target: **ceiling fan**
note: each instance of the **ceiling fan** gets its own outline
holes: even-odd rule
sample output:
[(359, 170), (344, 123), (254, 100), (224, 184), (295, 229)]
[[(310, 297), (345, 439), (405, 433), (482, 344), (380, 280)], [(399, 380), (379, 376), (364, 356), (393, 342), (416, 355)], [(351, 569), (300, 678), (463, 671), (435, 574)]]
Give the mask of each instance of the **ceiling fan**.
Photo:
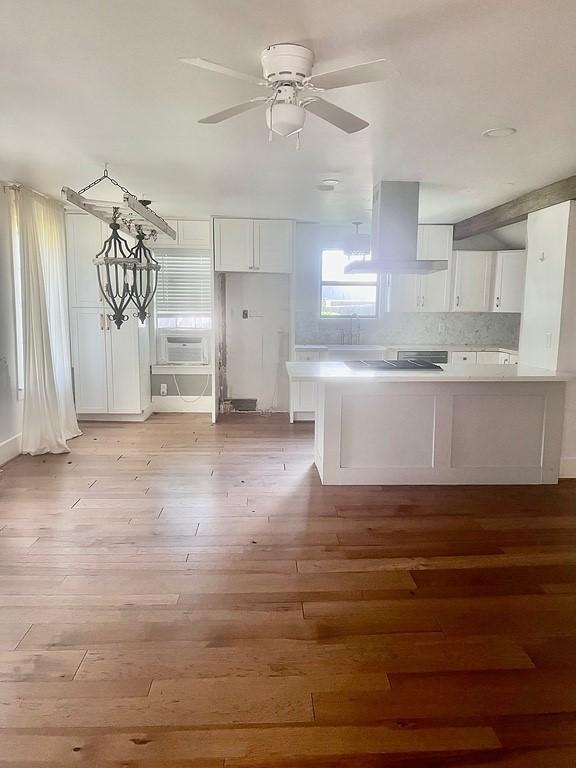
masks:
[(370, 123), (317, 95), (326, 90), (384, 80), (390, 70), (390, 60), (380, 59), (349, 67), (313, 75), (314, 55), (310, 49), (296, 44), (275, 44), (267, 47), (261, 54), (263, 77), (259, 78), (247, 73), (240, 72), (202, 58), (184, 58), (179, 61), (190, 65), (265, 87), (271, 91), (270, 95), (256, 97), (201, 119), (198, 123), (209, 124), (218, 123), (255, 108), (266, 105), (266, 118), (269, 131), (283, 136), (298, 135), (304, 124), (307, 111), (350, 134), (366, 128)]

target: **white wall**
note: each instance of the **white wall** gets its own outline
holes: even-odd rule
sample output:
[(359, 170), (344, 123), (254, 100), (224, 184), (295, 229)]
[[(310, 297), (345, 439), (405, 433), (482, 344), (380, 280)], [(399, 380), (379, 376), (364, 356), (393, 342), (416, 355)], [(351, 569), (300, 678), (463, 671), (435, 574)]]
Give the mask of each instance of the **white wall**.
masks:
[[(525, 295), (520, 336), (519, 361), (524, 364), (576, 373), (576, 203), (568, 201), (529, 215), (527, 233), (527, 266)], [(562, 447), (561, 474), (565, 477), (576, 477), (576, 383), (567, 382)]]
[(569, 223), (571, 204), (567, 202), (537, 212), (528, 216), (527, 243), (527, 264), (525, 290), (519, 348), (519, 359), (523, 364), (554, 369), (558, 367), (561, 330), (561, 326)]
[(19, 453), (22, 408), (17, 396), (16, 349), (15, 318), (11, 243), (8, 199), (7, 194), (0, 191), (0, 465)]
[[(227, 398), (258, 398), (257, 408), (263, 410), (288, 411), (288, 381), (284, 363), (288, 359), (289, 337), (290, 276), (277, 274), (228, 273), (226, 277), (226, 350)], [(248, 310), (248, 319), (243, 319), (242, 310)]]

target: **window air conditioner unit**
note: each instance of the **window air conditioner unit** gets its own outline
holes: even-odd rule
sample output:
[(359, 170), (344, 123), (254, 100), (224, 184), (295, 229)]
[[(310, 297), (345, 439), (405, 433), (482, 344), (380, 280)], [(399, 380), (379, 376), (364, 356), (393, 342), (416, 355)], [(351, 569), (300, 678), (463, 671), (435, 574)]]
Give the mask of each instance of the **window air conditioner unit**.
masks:
[(170, 333), (164, 334), (160, 338), (160, 364), (205, 365), (209, 364), (209, 353), (208, 336), (197, 334)]

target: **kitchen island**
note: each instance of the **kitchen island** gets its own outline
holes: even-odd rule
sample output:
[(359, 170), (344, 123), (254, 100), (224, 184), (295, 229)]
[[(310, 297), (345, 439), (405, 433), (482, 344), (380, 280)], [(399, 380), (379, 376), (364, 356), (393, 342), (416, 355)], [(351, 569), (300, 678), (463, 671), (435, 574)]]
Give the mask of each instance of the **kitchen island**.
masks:
[(344, 362), (287, 362), (286, 367), (291, 382), (312, 382), (316, 385), (315, 461), (322, 483), (330, 485), (409, 484), (519, 484), (556, 483), (558, 479), (562, 436), (565, 381), (572, 377), (552, 371), (518, 365), (443, 365), (440, 370), (374, 370), (351, 368)]

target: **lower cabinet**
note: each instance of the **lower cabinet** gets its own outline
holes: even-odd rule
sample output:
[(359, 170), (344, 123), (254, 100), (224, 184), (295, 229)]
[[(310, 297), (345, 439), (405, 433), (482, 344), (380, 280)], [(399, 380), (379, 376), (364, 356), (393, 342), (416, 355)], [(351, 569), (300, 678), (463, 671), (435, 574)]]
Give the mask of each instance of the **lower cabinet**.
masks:
[(305, 413), (313, 415), (315, 411), (316, 393), (316, 384), (312, 382), (294, 382), (291, 386), (291, 409), (293, 413), (298, 413), (303, 414)]
[(72, 360), (76, 409), (79, 414), (117, 414), (138, 415), (145, 411), (151, 401), (150, 392), (150, 363), (147, 325), (142, 325), (133, 316), (118, 329), (111, 323), (102, 307), (79, 307), (70, 309)]

